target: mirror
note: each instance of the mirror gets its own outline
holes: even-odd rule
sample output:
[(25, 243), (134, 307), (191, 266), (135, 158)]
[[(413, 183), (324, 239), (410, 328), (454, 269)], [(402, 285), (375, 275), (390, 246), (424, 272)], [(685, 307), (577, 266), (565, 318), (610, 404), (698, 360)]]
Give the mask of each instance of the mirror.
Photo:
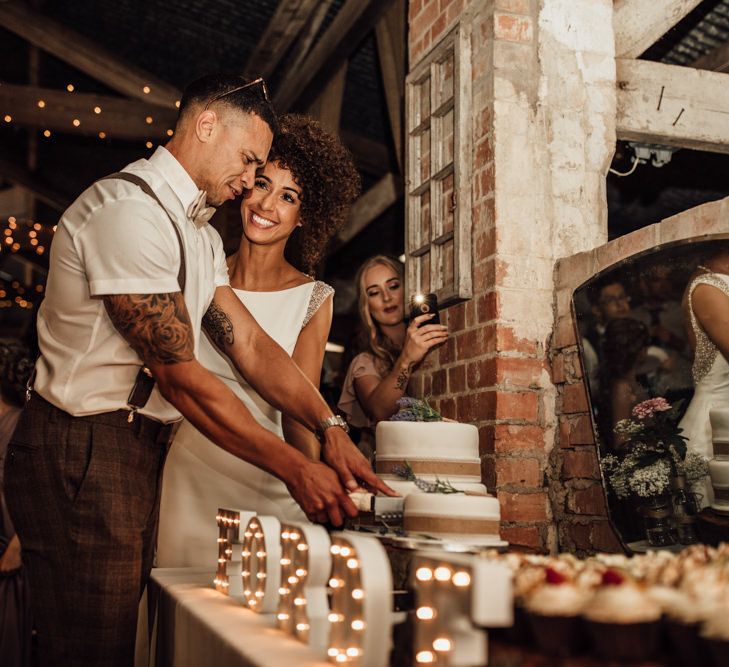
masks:
[[(703, 387), (694, 400), (693, 349), (685, 291), (695, 277), (706, 272), (700, 268), (720, 251), (729, 256), (726, 239), (675, 245), (632, 257), (592, 278), (575, 291), (572, 305), (579, 334), (578, 343), (611, 519), (627, 547), (634, 552), (652, 548), (681, 549), (688, 543), (701, 540), (701, 510), (714, 500), (708, 472), (708, 459), (713, 456), (707, 397)], [(729, 369), (727, 365), (726, 389), (719, 383), (711, 390), (717, 398), (725, 391), (725, 404), (729, 407)]]

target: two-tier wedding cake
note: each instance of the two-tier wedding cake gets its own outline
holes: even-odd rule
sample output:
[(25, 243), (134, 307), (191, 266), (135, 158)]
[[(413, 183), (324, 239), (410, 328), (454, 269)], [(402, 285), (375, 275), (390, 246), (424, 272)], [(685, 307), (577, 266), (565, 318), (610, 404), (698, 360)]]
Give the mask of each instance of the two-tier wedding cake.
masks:
[(714, 494), (714, 500), (711, 505), (712, 510), (722, 514), (729, 514), (729, 408), (715, 408), (710, 411), (710, 419), (711, 425), (714, 457), (709, 462), (709, 472)]
[[(448, 540), (487, 545), (500, 542), (499, 528), (500, 516), (499, 501), (488, 493), (481, 481), (481, 470), (478, 445), (478, 430), (472, 425), (446, 421), (415, 422), (411, 421), (388, 421), (378, 423), (376, 430), (376, 472), (392, 488), (405, 497), (403, 527), (411, 535), (423, 534)], [(439, 482), (459, 491), (449, 493), (427, 492), (429, 486)], [(406, 480), (401, 476), (404, 469), (418, 480)]]

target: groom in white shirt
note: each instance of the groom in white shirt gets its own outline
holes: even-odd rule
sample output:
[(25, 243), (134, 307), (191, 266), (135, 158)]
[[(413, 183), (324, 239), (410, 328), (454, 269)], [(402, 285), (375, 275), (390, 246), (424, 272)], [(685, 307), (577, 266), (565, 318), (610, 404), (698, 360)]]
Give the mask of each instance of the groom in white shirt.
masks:
[[(46, 296), (38, 315), (40, 356), (33, 391), (9, 446), (6, 467), (6, 497), (21, 543), (30, 581), (41, 665), (128, 665), (132, 662), (138, 600), (151, 570), (161, 474), (173, 424), (183, 416), (216, 444), (282, 479), (310, 519), (341, 524), (343, 517), (357, 514), (346, 492), (361, 483), (389, 494), (393, 492), (374, 475), (320, 395), (284, 351), (263, 332), (229, 287), (221, 239), (207, 222), (211, 213), (204, 201), (216, 207), (252, 186), (256, 169), (265, 163), (277, 123), (262, 79), (247, 84), (234, 77), (209, 76), (190, 85), (183, 96), (174, 138), (152, 155), (91, 186), (63, 214), (52, 246)], [(323, 463), (312, 461), (258, 424), (231, 390), (195, 360), (201, 327), (267, 401), (321, 435)]]

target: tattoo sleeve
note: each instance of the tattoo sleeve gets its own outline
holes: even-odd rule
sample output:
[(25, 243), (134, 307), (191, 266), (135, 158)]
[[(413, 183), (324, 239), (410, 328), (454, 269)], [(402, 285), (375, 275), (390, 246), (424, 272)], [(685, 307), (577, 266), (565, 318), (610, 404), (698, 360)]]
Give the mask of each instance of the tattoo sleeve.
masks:
[(408, 368), (404, 369), (397, 375), (395, 383), (396, 388), (399, 390), (405, 391), (408, 383), (410, 372)]
[(191, 324), (182, 293), (176, 293), (141, 295), (105, 295), (103, 299), (106, 310), (115, 327), (145, 363), (171, 364), (192, 360), (194, 356), (194, 342)]
[(233, 325), (226, 313), (220, 306), (213, 302), (209, 307), (204, 316), (202, 322), (203, 329), (207, 332), (214, 344), (223, 352), (234, 343), (234, 330)]

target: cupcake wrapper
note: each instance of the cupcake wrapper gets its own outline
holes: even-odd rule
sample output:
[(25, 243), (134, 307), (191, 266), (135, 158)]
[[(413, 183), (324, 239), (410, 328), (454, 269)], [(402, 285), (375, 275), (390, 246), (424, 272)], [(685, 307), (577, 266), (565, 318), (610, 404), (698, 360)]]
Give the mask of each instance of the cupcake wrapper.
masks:
[(711, 660), (710, 664), (714, 667), (726, 667), (729, 663), (729, 641), (703, 637), (702, 642), (706, 648)]
[(609, 660), (650, 660), (657, 652), (660, 636), (660, 621), (627, 624), (611, 623), (603, 623), (592, 621), (587, 621), (587, 625), (593, 644), (596, 653), (603, 658)]
[(667, 619), (664, 624), (668, 644), (682, 667), (706, 667), (709, 663), (707, 650), (699, 636), (700, 623), (681, 623), (671, 619)]
[(552, 655), (565, 657), (575, 655), (585, 650), (585, 635), (581, 618), (577, 616), (547, 616), (538, 614), (528, 613), (528, 618), (536, 646), (541, 650)]

